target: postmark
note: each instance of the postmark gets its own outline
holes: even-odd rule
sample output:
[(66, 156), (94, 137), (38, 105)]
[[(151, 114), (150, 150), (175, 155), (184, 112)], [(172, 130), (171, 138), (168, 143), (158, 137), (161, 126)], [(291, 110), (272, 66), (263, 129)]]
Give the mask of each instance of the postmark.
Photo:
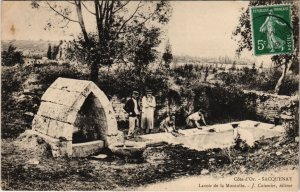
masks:
[(293, 51), (294, 42), (293, 44), (293, 33), (291, 19), (291, 5), (270, 5), (268, 6), (254, 6), (250, 8), (252, 40), (253, 49), (256, 56), (260, 55), (275, 54), (291, 54)]

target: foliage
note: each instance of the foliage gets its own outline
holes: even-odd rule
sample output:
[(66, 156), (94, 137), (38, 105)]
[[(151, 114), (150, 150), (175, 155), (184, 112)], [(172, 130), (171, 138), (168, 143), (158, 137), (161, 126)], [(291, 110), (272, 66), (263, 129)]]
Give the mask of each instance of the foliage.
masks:
[(59, 51), (59, 46), (53, 46), (52, 57), (53, 60), (56, 59), (57, 56)]
[(207, 119), (209, 123), (214, 123), (226, 120), (229, 121), (235, 120), (250, 119), (256, 120), (256, 118), (254, 106), (245, 104), (249, 102), (249, 99), (252, 100), (253, 98), (247, 98), (240, 88), (232, 86), (225, 87), (221, 85), (217, 84), (213, 86), (207, 84), (199, 84), (195, 84), (189, 88), (193, 91), (195, 95), (194, 100), (194, 110), (204, 109), (207, 113)]
[(175, 83), (179, 85), (186, 85), (187, 82), (192, 82), (190, 81), (196, 80), (201, 78), (201, 72), (203, 68), (201, 67), (190, 64), (184, 64), (186, 65), (176, 67), (172, 70), (171, 71), (170, 75), (175, 78)]
[(134, 39), (133, 47), (135, 47), (133, 49), (129, 51), (129, 56), (131, 56), (127, 59), (134, 64), (134, 72), (139, 76), (142, 81), (144, 81), (143, 79), (144, 75), (142, 74), (145, 69), (146, 71), (146, 69), (150, 63), (155, 61), (157, 54), (157, 53), (153, 48), (157, 47), (160, 43), (159, 36), (160, 36), (160, 32), (159, 28), (154, 28), (156, 27), (150, 28), (148, 29), (144, 27), (137, 33), (133, 33), (131, 38)]
[(170, 43), (168, 40), (166, 45), (165, 50), (162, 57), (164, 61), (165, 65), (165, 66), (168, 70), (170, 67), (170, 63), (172, 62), (173, 58), (171, 47)]
[[(288, 140), (292, 140), (292, 141), (297, 137), (299, 136), (299, 100), (293, 100), (289, 105), (282, 108), (282, 110), (286, 110), (292, 113), (293, 115), (292, 121), (286, 122), (286, 127), (285, 125), (286, 130), (286, 134), (285, 135)], [(290, 109), (287, 109), (288, 108)]]
[(75, 68), (67, 65), (62, 65), (54, 66), (48, 65), (50, 66), (42, 66), (34, 69), (34, 73), (37, 74), (39, 74), (40, 78), (40, 84), (42, 84), (45, 88), (45, 89), (49, 87), (58, 77), (69, 78), (86, 80), (88, 79), (88, 75), (83, 73)]
[[(149, 2), (141, 1), (137, 2), (121, 1), (98, 0), (88, 3), (80, 0), (71, 1), (73, 11), (67, 3), (62, 4), (50, 2), (44, 2), (55, 14), (63, 18), (63, 22), (73, 22), (78, 23), (81, 29), (81, 33), (77, 39), (73, 41), (74, 56), (79, 58), (86, 63), (90, 65), (90, 79), (96, 83), (98, 79), (98, 74), (100, 66), (110, 66), (114, 63), (122, 62), (132, 60), (134, 64), (138, 65), (150, 63), (154, 60), (154, 48), (160, 43), (158, 39), (162, 25), (168, 23), (171, 12), (171, 8), (169, 2), (165, 1)], [(96, 21), (96, 28), (88, 33), (84, 20), (86, 14), (92, 14)], [(39, 3), (35, 1), (31, 3), (33, 8), (39, 8)], [(71, 13), (76, 13), (78, 20), (74, 20)], [(50, 22), (48, 24), (49, 29), (53, 26)]]
[[(255, 69), (250, 69), (246, 67), (241, 70), (242, 71), (234, 72), (223, 72), (216, 74), (216, 78), (220, 80), (227, 86), (235, 86), (247, 89), (263, 91), (272, 92), (274, 89), (277, 83), (277, 79), (281, 76), (281, 71), (275, 68), (276, 69), (270, 69), (270, 71), (260, 72), (260, 73)], [(291, 76), (287, 76), (282, 85), (280, 89), (279, 94), (284, 95), (289, 95), (289, 96), (294, 94), (298, 91), (299, 83), (298, 75), (289, 75)]]
[(232, 65), (230, 69), (234, 71), (235, 69), (236, 71), (236, 61), (233, 61)]
[(98, 86), (110, 97), (116, 95), (121, 98), (125, 98), (130, 96), (133, 90), (139, 90), (142, 95), (147, 88), (152, 89), (154, 94), (158, 94), (161, 90), (165, 96), (167, 89), (167, 76), (165, 72), (161, 70), (157, 70), (153, 71), (146, 69), (143, 73), (143, 77), (144, 81), (139, 81), (139, 76), (137, 76), (135, 72), (129, 68), (125, 68), (116, 72), (104, 73), (100, 75)]
[(16, 51), (16, 47), (14, 47), (14, 46), (10, 44), (7, 50), (8, 51), (3, 51), (2, 54), (2, 62), (1, 62), (3, 66), (12, 66), (16, 64), (22, 64), (24, 63), (23, 56), (22, 52), (20, 51)]
[(297, 94), (299, 90), (299, 75), (295, 76), (290, 76), (292, 75), (288, 76), (287, 76), (282, 85), (279, 92), (280, 95), (290, 95), (288, 96), (292, 95)]
[[(40, 65), (35, 67), (29, 66), (3, 67), (1, 82), (2, 98), (1, 106), (2, 110), (1, 119), (1, 134), (2, 138), (7, 138), (16, 137), (26, 129), (30, 129), (33, 116), (26, 115), (25, 113), (30, 113), (35, 114), (40, 104), (40, 99), (45, 91), (58, 77), (62, 77), (80, 79), (87, 79), (88, 75), (81, 72), (74, 68), (67, 65), (58, 66), (58, 65)], [(38, 90), (30, 90), (30, 94), (23, 94), (25, 81), (33, 74), (38, 74), (38, 80), (37, 85), (41, 85), (41, 88)]]
[(48, 47), (47, 53), (47, 57), (48, 59), (52, 59), (52, 51), (51, 44), (49, 44)]

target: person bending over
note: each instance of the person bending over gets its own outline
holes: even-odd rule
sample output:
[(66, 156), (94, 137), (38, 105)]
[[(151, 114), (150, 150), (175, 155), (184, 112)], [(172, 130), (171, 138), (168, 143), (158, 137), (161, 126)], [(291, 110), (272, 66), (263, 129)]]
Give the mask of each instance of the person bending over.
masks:
[(196, 126), (197, 128), (201, 128), (200, 123), (198, 122), (202, 121), (206, 127), (207, 125), (205, 121), (204, 114), (203, 115), (204, 111), (200, 109), (200, 110), (190, 115), (186, 118), (186, 123), (187, 127), (191, 128)]

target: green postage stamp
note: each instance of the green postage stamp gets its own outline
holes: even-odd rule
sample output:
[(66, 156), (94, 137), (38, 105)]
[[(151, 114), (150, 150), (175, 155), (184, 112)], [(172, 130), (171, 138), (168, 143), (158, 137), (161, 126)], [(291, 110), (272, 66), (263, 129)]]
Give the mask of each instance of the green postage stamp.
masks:
[(291, 21), (291, 5), (271, 5), (269, 6), (257, 6), (251, 7), (250, 11), (252, 31), (252, 42), (254, 53), (255, 55), (278, 54), (289, 54), (293, 52), (293, 33)]

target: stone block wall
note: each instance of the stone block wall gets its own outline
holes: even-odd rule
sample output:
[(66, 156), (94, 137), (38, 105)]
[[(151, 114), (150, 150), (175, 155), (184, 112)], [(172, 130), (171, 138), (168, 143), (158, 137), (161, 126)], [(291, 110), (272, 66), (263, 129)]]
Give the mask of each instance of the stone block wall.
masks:
[[(248, 97), (252, 101), (254, 97), (255, 99), (255, 107), (257, 116), (263, 121), (274, 123), (276, 118), (280, 118), (278, 119), (282, 121), (285, 121), (285, 119), (294, 119), (296, 114), (295, 115), (295, 111), (298, 111), (299, 106), (296, 104), (299, 100), (299, 96), (289, 96), (270, 94), (262, 92), (256, 91), (244, 91), (245, 95), (245, 97)], [(250, 98), (249, 95), (252, 95), (251, 99)], [(252, 96), (254, 95), (255, 97)]]
[[(80, 137), (84, 136), (88, 136), (85, 140), (79, 142), (86, 142), (100, 139), (104, 141), (105, 148), (115, 145), (116, 142), (122, 142), (122, 132), (118, 130), (116, 118), (111, 104), (106, 96), (93, 82), (89, 81), (62, 78), (58, 78), (45, 92), (41, 99), (41, 104), (37, 113), (34, 117), (32, 124), (32, 129), (46, 138), (50, 138), (60, 145), (59, 146), (53, 145), (52, 150), (53, 153), (59, 149), (60, 153), (52, 156), (72, 156), (73, 133), (76, 129), (82, 131)], [(92, 137), (85, 133), (91, 132)], [(96, 136), (93, 134), (98, 133)]]
[(126, 121), (128, 119), (128, 115), (124, 109), (123, 109), (125, 105), (125, 103), (124, 102), (120, 102), (122, 101), (116, 97), (118, 96), (113, 96), (110, 101), (116, 116), (117, 121)]
[[(298, 110), (299, 96), (288, 96), (271, 94), (263, 92), (257, 91), (247, 91), (243, 91), (246, 102), (244, 104), (248, 107), (254, 108), (257, 118), (263, 122), (274, 123), (276, 117), (280, 119), (280, 123), (284, 124), (286, 122), (285, 119), (293, 119), (298, 115), (294, 112)], [(119, 121), (127, 121), (128, 117), (127, 113), (123, 109), (125, 103), (115, 96), (111, 100), (112, 105), (116, 115), (116, 119)], [(155, 113), (155, 119), (156, 125), (160, 119), (168, 112), (168, 103), (165, 101), (160, 101), (158, 97), (156, 97), (157, 105)], [(178, 110), (178, 109), (187, 105), (186, 98), (182, 98), (182, 101), (180, 105), (174, 107), (174, 110)]]

